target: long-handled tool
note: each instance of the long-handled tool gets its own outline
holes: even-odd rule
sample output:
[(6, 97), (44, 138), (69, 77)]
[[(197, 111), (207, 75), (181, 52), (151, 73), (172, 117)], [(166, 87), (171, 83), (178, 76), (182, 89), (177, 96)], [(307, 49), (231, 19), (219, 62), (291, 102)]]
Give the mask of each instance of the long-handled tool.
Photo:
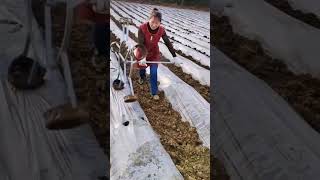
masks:
[[(131, 71), (130, 72), (128, 78), (127, 76), (126, 69), (127, 71), (126, 64), (126, 60), (129, 53), (129, 50), (128, 52), (126, 56), (127, 57), (124, 57), (120, 54), (121, 50), (121, 48), (119, 44), (115, 42), (111, 43), (111, 48), (113, 44), (116, 44), (119, 50), (119, 53), (115, 53), (116, 56), (118, 61), (119, 61), (119, 69), (121, 68), (121, 59), (124, 64), (124, 78), (129, 84), (131, 92), (131, 95), (129, 95), (125, 96), (124, 101), (127, 102), (133, 102), (137, 100), (137, 98), (134, 94), (131, 78)], [(118, 74), (116, 79), (113, 82), (113, 88), (116, 90), (121, 90), (124, 88), (124, 84), (126, 84), (121, 80), (120, 79), (120, 73), (121, 71), (119, 70)], [(130, 70), (133, 69), (131, 68), (130, 68)], [(113, 48), (112, 49), (113, 51)]]
[(62, 46), (61, 44), (61, 49), (59, 53), (58, 59), (61, 58), (62, 65), (63, 69), (63, 74), (66, 81), (69, 99), (70, 99), (71, 103), (60, 105), (51, 109), (44, 113), (44, 116), (47, 120), (46, 127), (51, 130), (67, 129), (76, 127), (85, 123), (89, 122), (90, 117), (89, 112), (84, 109), (86, 108), (81, 107), (77, 104), (75, 92), (74, 93), (72, 78), (69, 65), (68, 58), (66, 51), (68, 43), (70, 36), (72, 24), (72, 15), (73, 17), (72, 11), (71, 2), (67, 0), (67, 9), (66, 24), (64, 36)]
[[(124, 83), (120, 78), (120, 71), (121, 73), (120, 69), (121, 67), (118, 53), (115, 53), (115, 55), (118, 62), (119, 60), (118, 67), (118, 72), (117, 77), (113, 82), (113, 88), (118, 91), (119, 90), (125, 89), (124, 88)], [(113, 48), (113, 45), (115, 45), (119, 48), (117, 49), (120, 49), (120, 45), (116, 42), (112, 42), (110, 45), (111, 51), (114, 52), (115, 52)]]
[(73, 87), (72, 79), (67, 56), (63, 51), (61, 55), (61, 56), (64, 69), (64, 74), (67, 86), (69, 98), (70, 98), (71, 104), (66, 104), (60, 105), (51, 109), (44, 113), (44, 115), (48, 121), (46, 125), (47, 128), (52, 130), (63, 129), (69, 129), (83, 124), (88, 122), (90, 117), (90, 116), (89, 112), (85, 110), (85, 109), (78, 106), (75, 94)]
[[(128, 57), (128, 55), (132, 62), (133, 61), (132, 52), (132, 47), (129, 47), (125, 59), (121, 54), (121, 46), (120, 45), (119, 51), (119, 55), (122, 60), (123, 60), (124, 66), (124, 79), (128, 81), (127, 82), (129, 85), (131, 94), (128, 95), (124, 97), (124, 102), (128, 103), (137, 101), (138, 97), (134, 94), (132, 81), (131, 77), (132, 73), (133, 64), (130, 65), (130, 69), (129, 76), (127, 76), (127, 68), (126, 66)], [(123, 17), (120, 20), (121, 25), (122, 23), (122, 29), (123, 35), (122, 40), (123, 42), (127, 42), (129, 37), (128, 34), (129, 34), (129, 30), (128, 29), (129, 25), (133, 25), (133, 23), (132, 19)]]

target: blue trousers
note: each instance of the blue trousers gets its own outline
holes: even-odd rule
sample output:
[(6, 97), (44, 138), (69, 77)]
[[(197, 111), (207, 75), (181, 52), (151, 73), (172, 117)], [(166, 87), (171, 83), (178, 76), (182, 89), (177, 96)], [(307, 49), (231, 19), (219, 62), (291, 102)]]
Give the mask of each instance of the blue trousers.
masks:
[[(158, 64), (151, 64), (150, 67), (150, 79), (151, 89), (151, 93), (152, 95), (156, 95), (158, 92), (157, 75)], [(140, 69), (140, 77), (143, 79), (147, 78), (146, 77), (146, 69)]]

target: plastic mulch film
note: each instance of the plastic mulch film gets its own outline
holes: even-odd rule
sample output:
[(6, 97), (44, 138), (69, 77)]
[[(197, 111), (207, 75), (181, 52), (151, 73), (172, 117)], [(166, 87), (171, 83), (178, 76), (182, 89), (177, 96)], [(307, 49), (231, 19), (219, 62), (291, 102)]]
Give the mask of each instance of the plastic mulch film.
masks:
[(214, 56), (215, 64), (214, 78), (215, 86), (214, 90), (215, 100), (212, 127), (213, 149), (214, 153), (224, 164), (228, 173), (232, 179), (261, 180), (277, 179), (288, 180), (308, 179), (313, 180), (319, 179), (320, 173), (319, 169), (320, 161), (320, 145), (319, 141), (320, 135), (309, 126), (282, 98), (263, 82), (246, 71), (228, 58), (218, 50), (212, 50), (211, 54)]
[[(33, 18), (32, 40), (28, 56), (36, 60), (50, 71), (50, 76), (42, 87), (35, 90), (23, 91), (15, 90), (7, 81), (7, 70), (11, 61), (22, 52), (24, 45), (26, 33), (26, 26), (24, 14), (25, 10), (24, 1), (17, 1), (0, 5), (1, 12), (0, 18), (15, 21), (23, 26), (12, 34), (8, 31), (11, 27), (1, 24), (0, 49), (1, 60), (0, 61), (0, 99), (1, 103), (0, 110), (0, 180), (19, 180), (23, 179), (30, 180), (91, 180), (106, 174), (107, 169), (106, 165), (107, 159), (88, 125), (82, 126), (74, 129), (59, 131), (50, 131), (45, 128), (46, 119), (43, 118), (43, 113), (54, 106), (66, 103), (67, 98), (66, 93), (66, 87), (61, 74), (57, 69), (48, 69), (47, 65), (46, 61), (50, 59), (46, 55), (45, 44)], [(10, 7), (4, 5), (11, 5)]]
[[(165, 180), (170, 179), (174, 180), (183, 179), (183, 178), (173, 163), (170, 157), (161, 144), (159, 138), (153, 130), (140, 106), (137, 102), (131, 103), (124, 103), (124, 97), (130, 93), (130, 89), (126, 80), (125, 85), (123, 90), (117, 91), (110, 87), (110, 144), (111, 149), (110, 153), (111, 161), (111, 179), (115, 180), (117, 179), (121, 180), (156, 179), (160, 179)], [(120, 69), (115, 53), (110, 52), (110, 86), (112, 88), (112, 83), (117, 77), (120, 70), (120, 79), (124, 80), (121, 68)], [(130, 122), (126, 127), (124, 122)]]
[(199, 81), (200, 84), (210, 86), (210, 70), (204, 68), (200, 66), (188, 59), (178, 54), (175, 54), (178, 56), (175, 58), (174, 59), (167, 47), (162, 43), (160, 43), (159, 46), (160, 51), (165, 58), (170, 60), (170, 61), (175, 63), (175, 65), (182, 68), (182, 71), (186, 73), (191, 75), (193, 79)]
[(164, 91), (166, 97), (171, 104), (174, 110), (176, 110), (182, 116), (182, 120), (187, 121), (196, 128), (200, 138), (204, 146), (210, 148), (210, 104), (193, 88), (180, 79), (166, 67), (162, 65), (159, 65), (158, 70), (158, 79), (160, 83), (159, 88)]
[(318, 16), (319, 19), (320, 17), (320, 5), (319, 1), (315, 0), (288, 0), (288, 2), (294, 9), (301, 10), (304, 12), (311, 13), (313, 13)]

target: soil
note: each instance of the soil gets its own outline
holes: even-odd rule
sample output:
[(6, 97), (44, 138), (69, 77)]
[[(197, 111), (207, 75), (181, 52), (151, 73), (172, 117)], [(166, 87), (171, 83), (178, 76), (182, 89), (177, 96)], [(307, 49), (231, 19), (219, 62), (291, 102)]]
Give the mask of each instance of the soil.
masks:
[[(93, 55), (93, 50), (89, 39), (90, 29), (89, 25), (83, 24), (74, 24), (72, 28), (70, 44), (69, 43), (68, 51), (70, 67), (77, 99), (80, 104), (85, 104), (90, 114), (90, 125), (101, 147), (107, 155), (109, 152), (109, 129), (107, 119), (109, 119), (109, 102), (107, 99), (107, 85), (109, 84), (109, 80), (107, 76), (107, 61), (106, 57), (98, 57), (99, 66), (95, 67), (91, 62), (91, 58)], [(65, 7), (63, 4), (55, 7), (52, 11), (53, 19), (52, 18), (53, 26), (53, 42), (57, 49), (60, 45), (63, 37), (65, 17)]]
[(312, 13), (305, 13), (300, 10), (295, 9), (289, 4), (287, 0), (264, 0), (280, 10), (293, 17), (299, 20), (316, 28), (319, 28), (320, 30), (320, 20), (318, 16)]
[(285, 64), (281, 60), (273, 58), (265, 53), (258, 41), (248, 39), (237, 34), (233, 31), (228, 18), (224, 16), (220, 17), (211, 14), (211, 20), (214, 22), (215, 30), (211, 32), (213, 37), (212, 41), (216, 47), (237, 63), (253, 74), (267, 83), (270, 87), (287, 101), (295, 111), (303, 117), (306, 122), (310, 124), (316, 131), (320, 132), (320, 80), (313, 77), (309, 74), (295, 74), (289, 70)]

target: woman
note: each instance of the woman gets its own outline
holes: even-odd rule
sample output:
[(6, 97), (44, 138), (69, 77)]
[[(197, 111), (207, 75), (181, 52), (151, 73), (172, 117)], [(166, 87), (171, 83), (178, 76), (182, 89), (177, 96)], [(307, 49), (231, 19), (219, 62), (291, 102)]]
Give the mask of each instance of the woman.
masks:
[[(159, 61), (160, 59), (160, 53), (158, 43), (161, 37), (164, 41), (166, 46), (167, 46), (173, 57), (176, 57), (176, 54), (170, 41), (169, 40), (168, 36), (166, 35), (165, 28), (161, 25), (162, 15), (157, 8), (154, 8), (151, 13), (149, 19), (149, 21), (141, 25), (140, 25), (138, 33), (138, 42), (139, 44), (143, 44), (147, 49), (148, 53), (147, 54), (146, 61)], [(157, 73), (158, 64), (154, 63), (151, 63), (147, 65), (151, 66), (150, 67), (150, 75), (151, 93), (153, 97), (153, 99), (158, 100), (159, 98), (158, 94)], [(147, 69), (143, 68), (139, 71), (140, 75), (139, 84), (143, 84), (145, 82), (146, 78), (146, 70)]]

